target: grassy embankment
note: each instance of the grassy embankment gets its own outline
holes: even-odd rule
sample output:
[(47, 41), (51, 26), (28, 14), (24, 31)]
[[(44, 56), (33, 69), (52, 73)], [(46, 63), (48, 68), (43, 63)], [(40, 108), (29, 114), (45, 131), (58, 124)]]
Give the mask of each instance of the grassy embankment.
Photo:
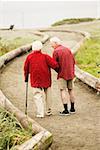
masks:
[[(87, 40), (84, 44), (83, 47), (82, 45), (75, 57), (77, 62), (77, 64), (80, 68), (89, 73), (93, 75), (98, 78), (100, 78), (100, 30), (98, 29), (97, 29), (91, 33), (92, 35), (91, 39)], [(84, 18), (82, 19), (65, 19), (61, 21), (54, 23), (53, 26), (68, 24), (80, 23), (81, 22), (93, 21), (96, 19), (92, 18)]]
[(95, 21), (97, 19), (93, 18), (73, 18), (69, 19), (64, 19), (60, 21), (58, 21), (51, 25), (53, 26), (57, 26), (67, 24), (77, 24), (83, 22)]
[(28, 131), (27, 131), (24, 129), (23, 128), (13, 115), (6, 111), (0, 108), (0, 150), (6, 150), (13, 149), (14, 146), (19, 145), (26, 141), (27, 140), (32, 137), (32, 129), (30, 124), (30, 126)]
[(94, 32), (94, 37), (93, 37), (85, 42), (83, 46), (81, 46), (75, 58), (76, 58), (77, 64), (80, 68), (89, 73), (93, 75), (98, 78), (100, 78), (100, 31), (96, 31), (98, 32), (98, 37), (97, 35), (96, 37)]
[[(1, 56), (8, 52), (17, 48), (26, 44), (31, 43), (35, 40), (39, 38), (33, 35), (28, 36), (22, 35), (24, 36), (18, 35), (17, 37), (13, 37), (13, 35), (12, 36), (12, 38), (6, 37), (6, 34), (5, 37), (4, 38), (1, 34), (0, 41), (0, 56)], [(13, 33), (10, 33), (10, 31), (9, 30), (7, 34), (11, 34)], [(12, 31), (13, 32), (15, 31)]]

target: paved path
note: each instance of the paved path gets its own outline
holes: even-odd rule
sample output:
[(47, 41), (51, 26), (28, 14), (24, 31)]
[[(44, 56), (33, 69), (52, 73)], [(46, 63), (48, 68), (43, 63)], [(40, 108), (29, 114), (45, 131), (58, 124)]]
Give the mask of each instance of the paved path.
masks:
[[(63, 110), (56, 78), (56, 74), (53, 70), (52, 73), (53, 81), (52, 90), (52, 94), (53, 100), (52, 104), (53, 116), (47, 117), (43, 119), (41, 119), (35, 118), (35, 107), (32, 95), (32, 89), (29, 87), (28, 111), (29, 116), (34, 119), (38, 122), (44, 127), (53, 133), (54, 141), (52, 146), (52, 150), (100, 150), (100, 97), (96, 95), (96, 93), (81, 82), (77, 80), (75, 82), (76, 107), (76, 114), (65, 117), (66, 116), (59, 116), (58, 113), (59, 111)], [(1, 80), (0, 81), (0, 86), (2, 90), (5, 94), (11, 101), (12, 103), (24, 112), (25, 108), (25, 84), (23, 81), (23, 64), (25, 60), (26, 56), (25, 54), (24, 56), (20, 57), (18, 57), (13, 61), (6, 66), (2, 71), (1, 75), (0, 76)], [(68, 46), (72, 48), (81, 37), (77, 37), (77, 35), (70, 33), (62, 33), (58, 32), (56, 33), (52, 32), (48, 32), (49, 35), (52, 36), (56, 35), (57, 36), (64, 40), (64, 41)], [(44, 46), (44, 52), (49, 53), (51, 56), (52, 50), (52, 49), (49, 44), (48, 41)]]

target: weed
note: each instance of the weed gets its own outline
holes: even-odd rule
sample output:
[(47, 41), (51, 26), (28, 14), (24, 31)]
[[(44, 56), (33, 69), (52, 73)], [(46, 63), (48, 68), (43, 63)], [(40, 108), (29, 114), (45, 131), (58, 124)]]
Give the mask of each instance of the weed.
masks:
[(23, 143), (25, 141), (32, 137), (32, 131), (31, 126), (28, 128), (31, 128), (27, 131), (23, 128), (14, 116), (15, 115), (11, 114), (7, 111), (4, 111), (6, 110), (0, 108), (0, 150), (8, 150), (17, 145), (19, 145)]

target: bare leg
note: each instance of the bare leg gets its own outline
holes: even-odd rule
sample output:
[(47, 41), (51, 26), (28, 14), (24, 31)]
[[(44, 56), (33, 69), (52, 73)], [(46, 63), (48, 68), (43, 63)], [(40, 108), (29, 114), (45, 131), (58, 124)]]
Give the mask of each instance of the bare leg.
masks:
[(75, 113), (75, 107), (74, 109), (75, 99), (74, 90), (72, 89), (70, 90), (68, 90), (70, 98), (70, 103), (71, 105), (70, 112)]
[(67, 89), (64, 89), (60, 90), (62, 102), (64, 107), (64, 111), (59, 113), (61, 114), (59, 115), (69, 115), (68, 106), (69, 95)]
[(61, 89), (60, 91), (61, 95), (61, 99), (63, 104), (67, 104), (69, 99), (69, 97), (67, 89)]
[(72, 89), (68, 89), (69, 96), (70, 98), (70, 102), (74, 103), (75, 101), (74, 90)]

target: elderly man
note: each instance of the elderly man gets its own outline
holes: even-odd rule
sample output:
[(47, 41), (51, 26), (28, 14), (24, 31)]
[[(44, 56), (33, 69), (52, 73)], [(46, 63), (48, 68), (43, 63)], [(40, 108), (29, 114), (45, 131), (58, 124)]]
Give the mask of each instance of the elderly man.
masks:
[(53, 69), (57, 69), (58, 67), (58, 63), (52, 58), (49, 55), (45, 54), (42, 53), (41, 50), (43, 46), (41, 42), (39, 41), (34, 41), (32, 45), (32, 53), (30, 53), (26, 59), (24, 66), (25, 83), (26, 82), (28, 82), (28, 74), (30, 74), (30, 78), (31, 86), (33, 89), (33, 95), (37, 110), (37, 117), (44, 117), (44, 100), (46, 100), (46, 105), (47, 115), (51, 115), (51, 105), (50, 107), (51, 100), (51, 96), (50, 98), (51, 93), (50, 89), (51, 85), (51, 68)]
[(60, 39), (56, 37), (52, 37), (50, 40), (52, 47), (54, 48), (53, 57), (58, 63), (59, 64), (58, 77), (57, 76), (58, 80), (58, 84), (60, 89), (62, 102), (64, 107), (64, 111), (59, 113), (61, 114), (59, 115), (69, 115), (68, 104), (68, 99), (70, 98), (71, 107), (70, 109), (70, 113), (75, 113), (74, 102), (75, 104), (75, 98), (73, 89), (73, 85), (74, 71), (75, 62), (73, 54), (72, 54), (70, 49), (61, 45), (61, 41)]

